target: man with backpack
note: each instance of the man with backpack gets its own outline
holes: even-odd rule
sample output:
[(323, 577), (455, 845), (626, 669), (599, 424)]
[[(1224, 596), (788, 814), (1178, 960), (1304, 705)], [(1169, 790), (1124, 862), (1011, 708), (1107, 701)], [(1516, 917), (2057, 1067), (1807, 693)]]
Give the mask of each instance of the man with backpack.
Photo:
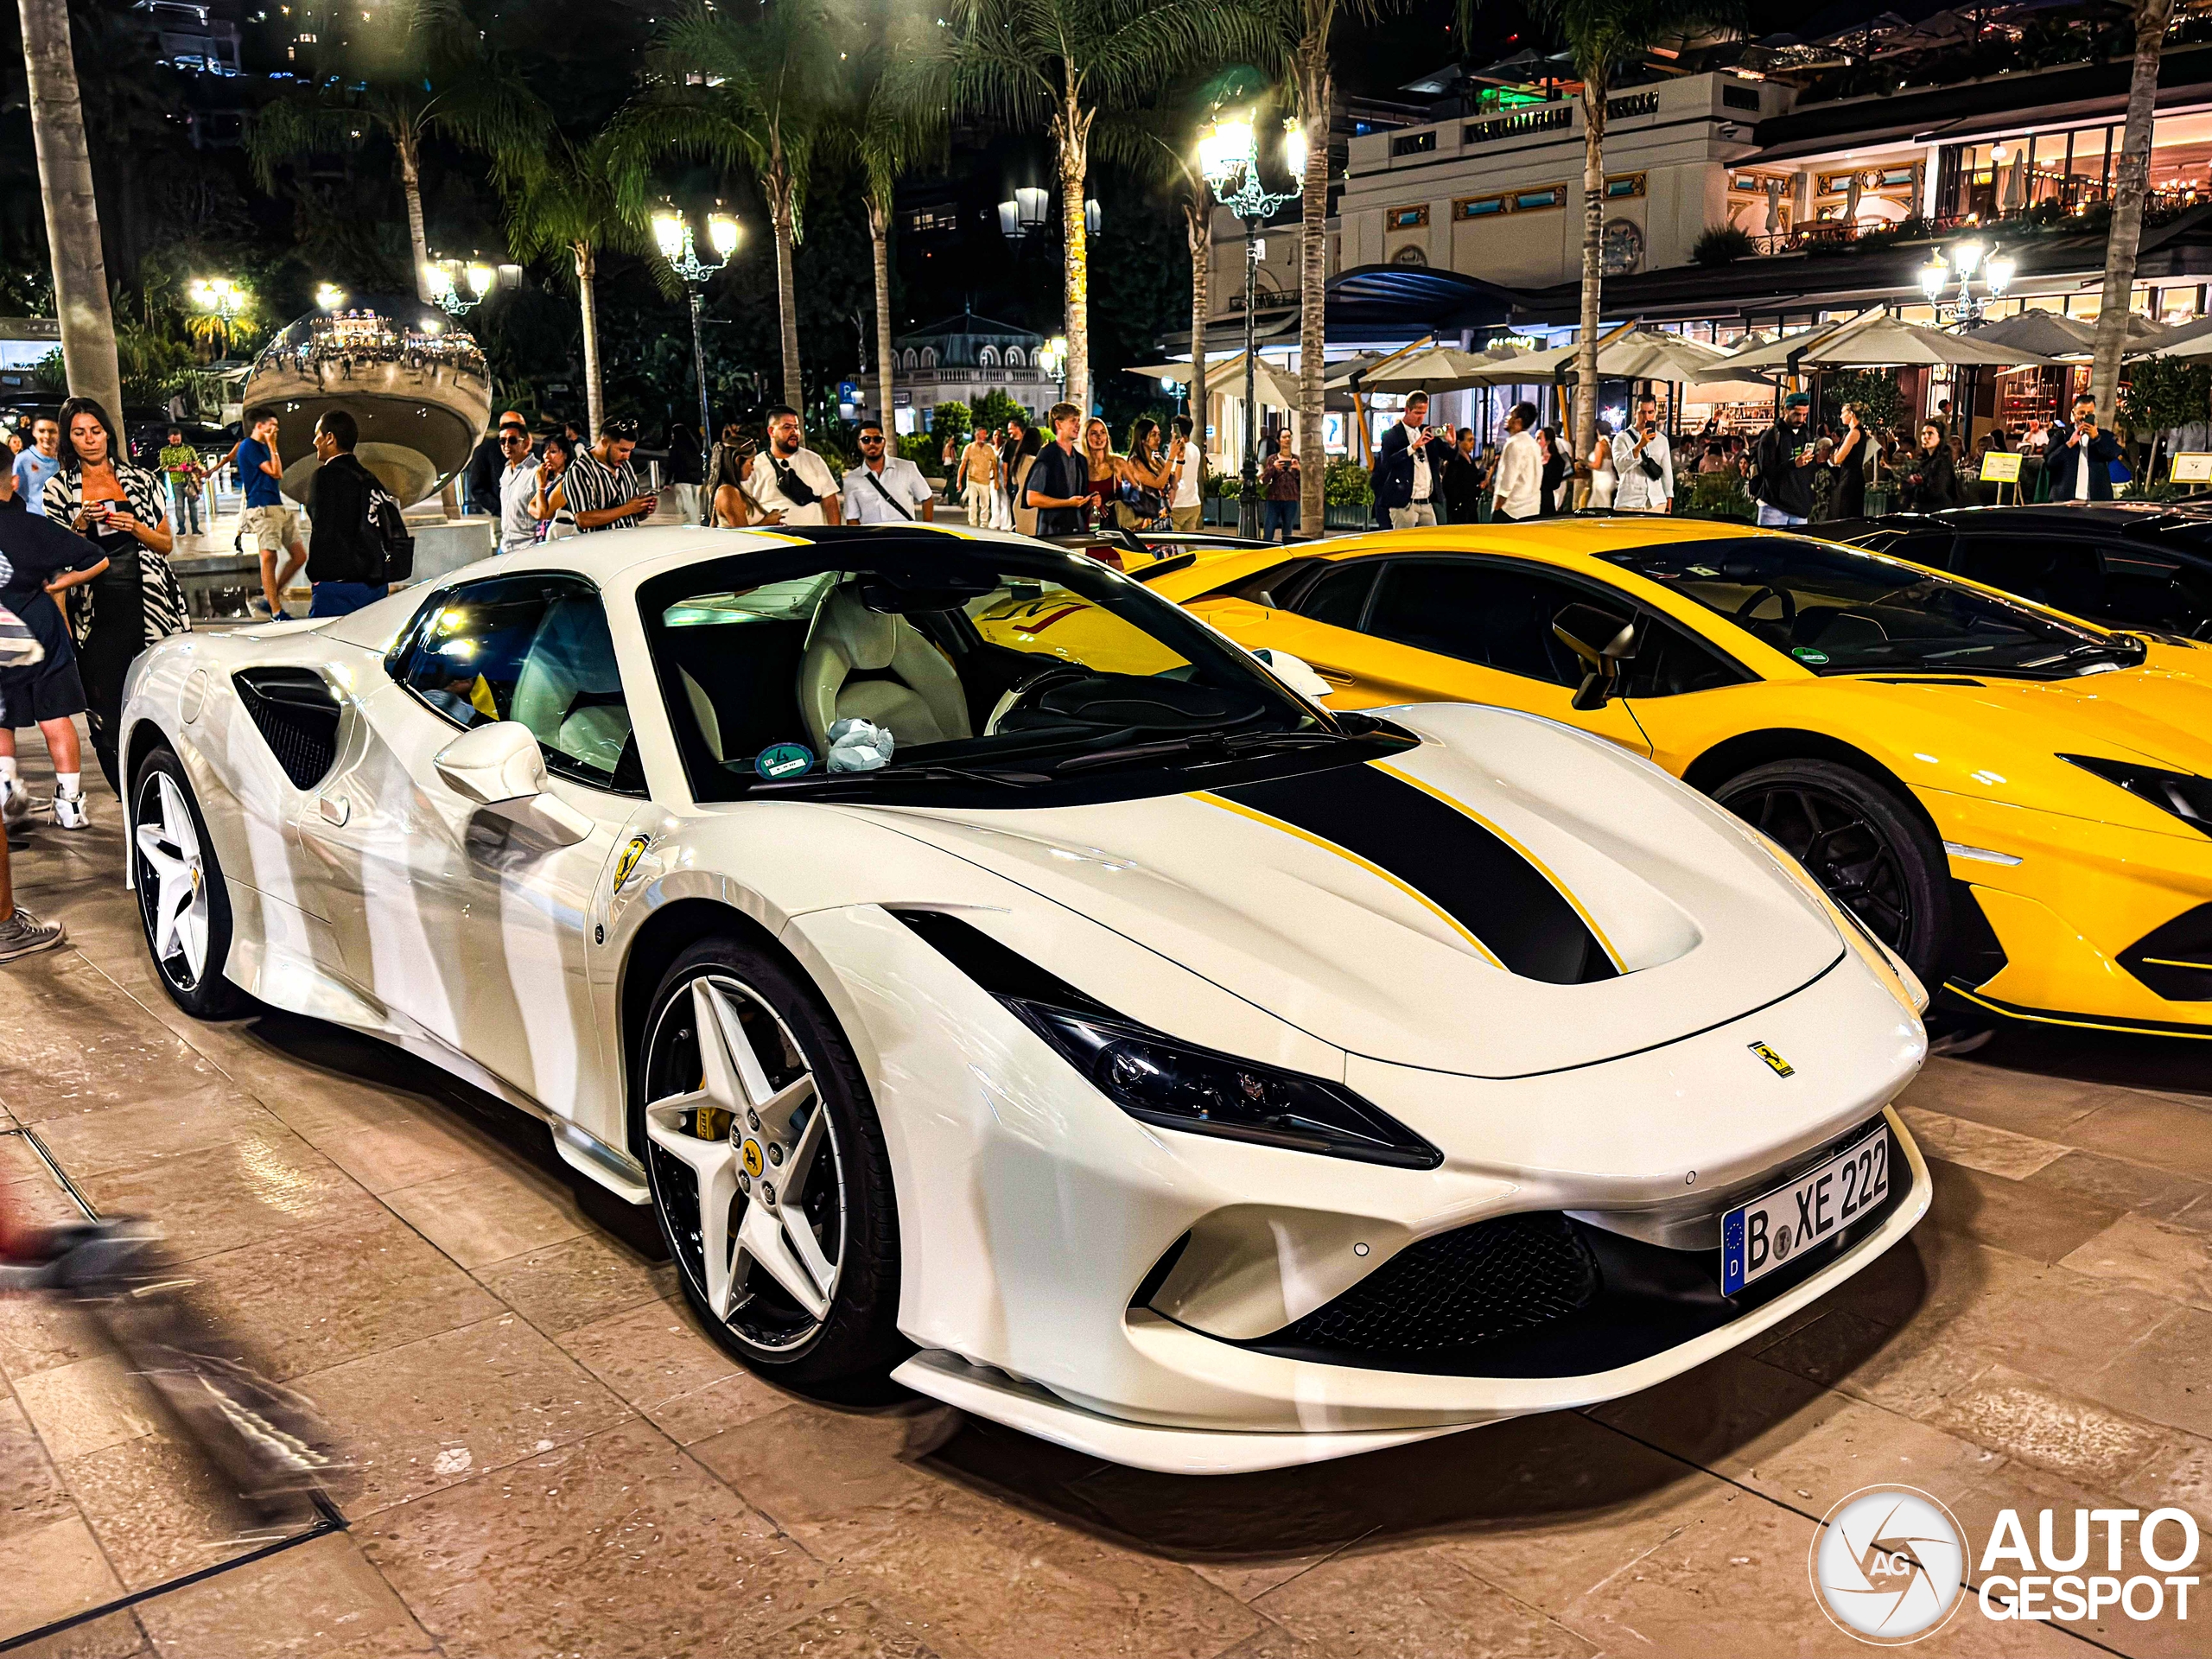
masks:
[[(397, 503), (355, 455), (359, 426), (353, 416), (341, 408), (327, 411), (316, 421), (313, 446), (321, 463), (310, 479), (308, 503), (312, 531), (307, 561), (307, 574), (312, 591), (309, 616), (335, 616), (351, 613), (386, 596), (392, 575), (387, 556), (388, 518), (397, 518)], [(391, 505), (389, 516), (378, 512), (385, 502)]]
[(1757, 523), (1763, 527), (1803, 526), (1810, 518), (1814, 507), (1810, 467), (1815, 457), (1815, 447), (1806, 430), (1810, 398), (1806, 393), (1792, 392), (1784, 398), (1782, 411), (1775, 424), (1758, 440), (1746, 488), (1757, 505)]

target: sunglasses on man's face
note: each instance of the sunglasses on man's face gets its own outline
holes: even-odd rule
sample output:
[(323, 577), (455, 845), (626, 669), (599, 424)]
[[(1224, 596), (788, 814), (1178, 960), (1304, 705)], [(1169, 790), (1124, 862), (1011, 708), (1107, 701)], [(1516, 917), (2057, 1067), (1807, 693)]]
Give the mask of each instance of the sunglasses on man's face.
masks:
[(881, 435), (870, 436), (863, 435), (859, 441), (863, 447), (880, 447), (886, 442)]
[(501, 444), (505, 447), (512, 447), (528, 444), (529, 439), (520, 435), (506, 435), (500, 439)]

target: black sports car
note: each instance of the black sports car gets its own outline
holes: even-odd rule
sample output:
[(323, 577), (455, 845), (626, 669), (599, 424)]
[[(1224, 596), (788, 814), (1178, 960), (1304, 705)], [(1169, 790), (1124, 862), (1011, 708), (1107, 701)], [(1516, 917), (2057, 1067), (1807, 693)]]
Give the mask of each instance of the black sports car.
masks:
[(2212, 512), (2184, 505), (2120, 501), (1958, 508), (1926, 515), (1896, 515), (1820, 525), (1817, 533), (1959, 575), (2101, 624), (2212, 640)]

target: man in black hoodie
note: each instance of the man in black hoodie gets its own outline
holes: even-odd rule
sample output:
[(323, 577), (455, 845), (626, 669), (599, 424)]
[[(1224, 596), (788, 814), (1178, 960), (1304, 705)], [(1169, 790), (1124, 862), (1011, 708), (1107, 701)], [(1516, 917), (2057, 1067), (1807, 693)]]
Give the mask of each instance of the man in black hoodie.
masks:
[(1755, 453), (1751, 481), (1758, 505), (1757, 521), (1763, 527), (1801, 526), (1810, 519), (1814, 505), (1810, 467), (1815, 449), (1806, 429), (1810, 399), (1804, 392), (1788, 394), (1780, 419), (1759, 439)]
[(384, 578), (385, 550), (368, 518), (372, 494), (381, 486), (353, 453), (358, 441), (358, 423), (353, 415), (341, 409), (329, 410), (318, 418), (314, 436), (315, 451), (322, 460), (310, 482), (308, 504), (312, 531), (306, 569), (312, 592), (309, 616), (335, 616), (351, 613), (386, 596), (390, 585)]

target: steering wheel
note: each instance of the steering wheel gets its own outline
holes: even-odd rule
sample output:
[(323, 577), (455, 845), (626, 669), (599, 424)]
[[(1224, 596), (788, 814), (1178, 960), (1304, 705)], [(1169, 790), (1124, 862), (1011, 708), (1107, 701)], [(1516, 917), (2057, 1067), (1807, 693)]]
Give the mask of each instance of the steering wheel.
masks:
[(1788, 590), (1770, 586), (1761, 586), (1733, 613), (1733, 620), (1749, 628), (1754, 620), (1751, 613), (1769, 597), (1779, 600), (1783, 613), (1779, 620), (1786, 637), (1793, 637), (1797, 614), (1797, 607), (1793, 594)]
[(1091, 678), (1091, 671), (1065, 663), (1056, 662), (1047, 664), (1012, 685), (1001, 696), (985, 724), (983, 736), (996, 735), (1007, 717), (1049, 686), (1067, 681)]

